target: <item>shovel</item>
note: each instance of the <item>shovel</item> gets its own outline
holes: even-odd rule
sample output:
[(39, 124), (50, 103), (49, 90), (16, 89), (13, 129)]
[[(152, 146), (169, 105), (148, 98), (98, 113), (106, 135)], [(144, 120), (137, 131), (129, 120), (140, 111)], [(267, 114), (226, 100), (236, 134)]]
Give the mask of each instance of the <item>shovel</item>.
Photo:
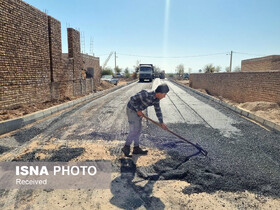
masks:
[[(188, 143), (197, 148), (202, 155), (207, 156), (208, 152), (202, 148), (199, 144), (195, 144), (184, 138), (172, 131), (167, 128), (166, 130), (172, 134), (176, 136), (182, 140)], [(143, 117), (155, 124), (159, 126), (160, 127), (161, 127), (160, 123), (157, 122), (144, 115)]]

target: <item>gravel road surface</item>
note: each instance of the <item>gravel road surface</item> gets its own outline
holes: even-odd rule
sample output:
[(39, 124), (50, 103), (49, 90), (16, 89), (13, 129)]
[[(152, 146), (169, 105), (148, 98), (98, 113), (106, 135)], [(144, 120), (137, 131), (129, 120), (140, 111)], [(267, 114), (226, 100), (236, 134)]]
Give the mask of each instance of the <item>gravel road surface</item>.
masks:
[[(264, 198), (280, 199), (280, 135), (256, 124), (228, 109), (204, 98), (167, 80), (156, 79), (153, 83), (133, 83), (88, 103), (79, 105), (22, 129), (0, 137), (0, 161), (71, 161), (83, 153), (85, 148), (70, 148), (70, 142), (93, 142), (101, 140), (109, 143), (120, 142), (109, 149), (110, 154), (121, 158), (120, 149), (128, 133), (128, 124), (126, 114), (126, 105), (130, 97), (143, 89), (153, 90), (163, 82), (168, 84), (170, 91), (164, 99), (160, 102), (164, 121), (168, 128), (191, 141), (198, 144), (208, 151), (208, 156), (196, 155), (197, 149), (146, 120), (143, 120), (143, 131), (141, 137), (142, 146), (150, 150), (148, 156), (153, 157), (153, 151), (159, 150), (165, 152), (166, 156), (151, 164), (139, 166), (136, 159), (117, 158), (112, 164), (114, 173), (121, 174), (113, 180), (110, 191), (115, 196), (109, 201), (113, 208), (134, 209), (142, 206), (148, 209), (163, 209), (167, 204), (161, 201), (161, 197), (151, 196), (153, 187), (161, 181), (174, 180), (186, 182), (190, 184), (181, 190), (181, 194), (188, 196), (198, 193), (206, 193), (227, 192), (231, 193), (244, 192), (255, 193), (257, 202), (256, 209), (260, 208), (259, 203), (265, 203)], [(1, 190), (0, 207), (6, 207), (24, 205), (23, 200), (43, 192), (28, 190)], [(117, 190), (121, 186), (115, 184), (127, 180), (126, 174), (131, 174), (138, 179), (147, 181), (146, 187), (151, 189), (137, 187), (133, 182), (129, 182), (130, 189), (135, 195), (130, 198), (130, 202), (123, 198), (131, 193), (116, 198)], [(42, 148), (50, 141), (63, 143), (58, 150), (48, 150)], [(149, 107), (145, 113), (151, 118), (157, 121), (153, 107)], [(235, 208), (251, 207), (236, 200)], [(40, 142), (31, 150), (25, 149), (35, 142)], [(45, 156), (38, 156), (38, 153), (45, 153)], [(132, 159), (136, 165), (132, 163)]]

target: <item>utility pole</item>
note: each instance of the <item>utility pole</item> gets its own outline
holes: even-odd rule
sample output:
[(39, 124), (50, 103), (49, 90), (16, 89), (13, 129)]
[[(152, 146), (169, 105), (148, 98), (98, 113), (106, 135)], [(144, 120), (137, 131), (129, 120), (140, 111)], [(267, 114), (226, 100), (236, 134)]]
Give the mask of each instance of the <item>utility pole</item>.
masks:
[(116, 71), (116, 50), (115, 52), (115, 73)]
[(232, 72), (232, 57), (233, 51), (231, 51), (230, 56), (230, 72)]

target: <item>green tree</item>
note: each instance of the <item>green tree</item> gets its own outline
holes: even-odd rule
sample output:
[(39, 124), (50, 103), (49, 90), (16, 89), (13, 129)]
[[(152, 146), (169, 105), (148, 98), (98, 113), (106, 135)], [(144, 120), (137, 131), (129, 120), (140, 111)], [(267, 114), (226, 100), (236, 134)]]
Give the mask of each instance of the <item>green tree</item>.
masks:
[(119, 73), (123, 70), (118, 66), (116, 66), (115, 71), (115, 73)]
[(214, 73), (215, 71), (215, 66), (214, 68), (213, 64), (209, 64), (204, 67), (204, 72), (207, 73)]
[(126, 78), (130, 78), (130, 73), (128, 68), (129, 67), (125, 68), (124, 73)]
[(102, 71), (102, 75), (114, 75), (114, 74), (111, 68), (107, 67), (103, 70)]

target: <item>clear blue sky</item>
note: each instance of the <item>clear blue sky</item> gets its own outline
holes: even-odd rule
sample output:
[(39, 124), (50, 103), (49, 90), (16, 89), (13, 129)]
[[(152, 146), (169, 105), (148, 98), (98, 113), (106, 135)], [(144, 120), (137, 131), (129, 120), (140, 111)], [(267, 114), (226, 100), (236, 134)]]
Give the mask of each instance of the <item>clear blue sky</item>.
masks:
[[(102, 66), (111, 51), (117, 51), (117, 66), (132, 69), (138, 59), (142, 63), (151, 63), (169, 72), (175, 72), (176, 66), (183, 63), (187, 72), (190, 67), (193, 73), (211, 63), (215, 66), (221, 66), (223, 71), (229, 65), (230, 56), (226, 54), (233, 50), (233, 68), (242, 64), (240, 60), (268, 55), (280, 54), (280, 0), (24, 0), (28, 3), (42, 11), (46, 11), (51, 16), (59, 20), (62, 28), (62, 46), (63, 52), (67, 52), (67, 27), (78, 29), (83, 35), (85, 44), (80, 48), (86, 53), (90, 54), (90, 40), (93, 39), (93, 53), (99, 58)], [(114, 67), (114, 56), (108, 63), (108, 67)]]

